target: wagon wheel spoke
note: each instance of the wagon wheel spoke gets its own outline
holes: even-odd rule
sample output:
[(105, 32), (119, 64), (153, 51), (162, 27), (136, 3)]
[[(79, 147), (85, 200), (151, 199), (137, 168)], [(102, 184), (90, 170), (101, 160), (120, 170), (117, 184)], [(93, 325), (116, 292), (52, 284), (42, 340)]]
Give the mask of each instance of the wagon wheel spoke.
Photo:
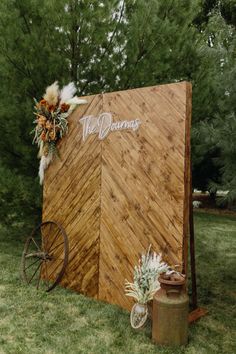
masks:
[[(49, 232), (49, 236), (51, 234), (52, 224), (50, 224)], [(49, 237), (48, 240), (49, 242)]]
[(37, 267), (36, 268), (36, 269), (28, 282), (28, 284), (30, 284), (36, 274), (40, 267), (42, 263), (42, 260)]
[(31, 267), (41, 259), (39, 258), (36, 259), (36, 260), (25, 268), (25, 270), (29, 269)]
[(43, 252), (46, 252), (45, 243), (44, 237), (42, 233), (42, 248)]
[(49, 287), (50, 283), (50, 276), (49, 278), (48, 273), (47, 262), (45, 262), (46, 277), (47, 287)]
[(41, 224), (32, 232), (31, 236), (27, 239), (22, 257), (22, 278), (29, 284), (34, 284), (38, 290), (43, 287), (47, 292), (53, 289), (61, 280), (65, 271), (68, 261), (68, 241), (67, 236), (63, 228), (58, 223), (51, 221), (46, 221)]
[(38, 245), (33, 237), (32, 236), (32, 240), (36, 247), (37, 247), (38, 251), (42, 252), (41, 251), (41, 249)]
[(41, 276), (41, 269), (43, 268), (40, 268), (39, 276), (38, 276), (36, 288), (38, 291), (40, 282)]
[[(50, 235), (52, 226), (53, 224), (51, 223), (46, 225), (44, 224), (42, 224), (40, 228), (42, 237), (42, 247), (45, 252), (48, 249), (47, 244), (50, 240), (51, 239), (47, 236)], [(46, 231), (48, 227), (48, 225), (50, 225), (49, 228), (49, 232), (46, 233)]]
[(56, 249), (65, 243), (63, 242), (57, 245), (52, 249), (50, 249), (50, 254)]
[[(51, 248), (55, 242), (57, 238), (58, 234), (58, 233), (54, 236), (53, 240), (48, 249), (48, 252), (50, 252)], [(59, 233), (59, 230), (58, 231)]]

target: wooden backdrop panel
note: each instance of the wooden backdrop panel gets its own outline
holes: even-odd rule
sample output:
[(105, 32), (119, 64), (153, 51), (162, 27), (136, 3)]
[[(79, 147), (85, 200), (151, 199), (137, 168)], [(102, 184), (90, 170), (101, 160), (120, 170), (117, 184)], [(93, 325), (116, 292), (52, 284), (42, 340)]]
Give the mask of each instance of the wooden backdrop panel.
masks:
[[(43, 220), (55, 220), (63, 226), (69, 238), (69, 263), (62, 281), (62, 285), (83, 293), (87, 295), (97, 297), (98, 291), (98, 270), (99, 248), (100, 220), (100, 195), (101, 173), (101, 142), (94, 136), (90, 138), (93, 140), (90, 144), (81, 145), (81, 133), (76, 112), (69, 118), (69, 134), (66, 136), (58, 147), (60, 155), (60, 159), (55, 159), (46, 172), (44, 184), (43, 213)], [(99, 113), (101, 109), (100, 100), (100, 96), (91, 96), (86, 98), (89, 105), (81, 106), (80, 110), (81, 114)]]
[(99, 276), (99, 298), (122, 306), (130, 309), (132, 301), (124, 295), (124, 279), (132, 280), (134, 265), (138, 263), (139, 256), (151, 244), (154, 250), (162, 253), (165, 259), (172, 265), (183, 267), (183, 238), (186, 231), (183, 217), (186, 190), (185, 173), (185, 161), (186, 147), (185, 140), (187, 85), (182, 83), (107, 94), (104, 97), (104, 104), (103, 111), (112, 113), (114, 120), (131, 120), (135, 118), (141, 118), (142, 124), (137, 132), (123, 131), (112, 133), (104, 140), (102, 148), (101, 220)]
[[(133, 301), (124, 295), (124, 285), (125, 279), (132, 281), (134, 267), (137, 263), (139, 257), (151, 244), (156, 252), (162, 252), (165, 259), (172, 265), (178, 265), (186, 271), (187, 249), (187, 227), (188, 221), (190, 124), (191, 106), (191, 85), (187, 82), (110, 93), (87, 97), (88, 104), (77, 109), (69, 119), (69, 133), (58, 146), (62, 160), (55, 160), (47, 170), (44, 188), (43, 220), (51, 219), (61, 223), (69, 237), (69, 264), (62, 285), (86, 294), (130, 309)], [(81, 117), (89, 115), (97, 116), (104, 112), (111, 112), (114, 121), (141, 119), (141, 125), (137, 131), (125, 130), (112, 132), (101, 142), (96, 135), (90, 135), (83, 143), (82, 138), (82, 126), (79, 122)]]

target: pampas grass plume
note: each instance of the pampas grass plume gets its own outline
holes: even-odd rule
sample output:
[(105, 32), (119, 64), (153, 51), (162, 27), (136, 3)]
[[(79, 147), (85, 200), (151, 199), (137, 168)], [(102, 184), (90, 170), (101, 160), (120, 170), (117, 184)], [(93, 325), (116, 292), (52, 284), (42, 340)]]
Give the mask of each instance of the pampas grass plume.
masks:
[(50, 105), (54, 105), (54, 107), (57, 103), (58, 102), (59, 90), (58, 82), (56, 80), (52, 85), (48, 86), (45, 93), (43, 97), (48, 103)]
[(86, 104), (88, 102), (84, 99), (81, 99), (76, 96), (66, 101), (67, 104), (72, 105)]
[(65, 103), (72, 99), (76, 92), (76, 88), (74, 83), (72, 82), (62, 88), (60, 95), (60, 104)]
[(46, 155), (48, 156), (42, 156), (40, 160), (39, 171), (40, 185), (44, 184), (43, 183), (44, 177), (44, 171), (47, 169), (53, 158), (53, 155), (51, 154)]

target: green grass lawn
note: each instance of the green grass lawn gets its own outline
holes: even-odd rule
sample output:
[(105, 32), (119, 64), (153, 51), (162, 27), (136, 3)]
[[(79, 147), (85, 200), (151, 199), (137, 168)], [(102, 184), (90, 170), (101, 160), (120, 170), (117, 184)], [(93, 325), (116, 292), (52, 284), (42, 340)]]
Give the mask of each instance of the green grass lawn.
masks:
[(151, 332), (150, 323), (143, 331), (134, 331), (129, 325), (129, 313), (117, 307), (93, 300), (73, 292), (58, 287), (49, 294), (38, 292), (33, 287), (28, 287), (21, 282), (19, 275), (19, 267), (24, 238), (10, 233), (5, 230), (1, 229), (0, 268), (0, 353), (10, 353), (14, 354), (23, 353), (31, 354), (44, 353), (50, 354), (91, 353), (169, 353), (173, 354), (188, 353), (227, 353), (225, 354), (236, 353), (236, 313), (235, 309), (236, 287), (236, 245), (236, 218), (198, 213), (195, 216), (196, 242), (196, 257), (198, 281), (199, 304), (209, 310), (209, 315), (205, 317), (190, 327), (189, 342), (187, 348), (172, 349), (159, 347), (151, 343)]

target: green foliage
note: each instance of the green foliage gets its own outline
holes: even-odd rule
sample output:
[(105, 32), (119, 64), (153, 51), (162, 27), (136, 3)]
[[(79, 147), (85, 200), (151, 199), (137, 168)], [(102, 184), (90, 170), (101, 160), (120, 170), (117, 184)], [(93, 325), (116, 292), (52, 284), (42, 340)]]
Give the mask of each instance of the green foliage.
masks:
[[(231, 189), (235, 188), (230, 173), (232, 159), (225, 148), (228, 138), (220, 134), (220, 141), (207, 143), (208, 132), (204, 135), (198, 135), (202, 122), (214, 127), (216, 140), (220, 133), (220, 121), (216, 119), (230, 119), (235, 112), (235, 87), (232, 78), (235, 74), (235, 11), (234, 0), (208, 1), (194, 0), (188, 1), (154, 0), (142, 0), (43, 0), (39, 3), (35, 0), (1, 0), (0, 5), (0, 121), (1, 137), (0, 142), (2, 175), (0, 188), (4, 190), (9, 186), (8, 203), (1, 199), (4, 204), (4, 215), (12, 215), (10, 204), (15, 206), (15, 215), (20, 215), (23, 219), (38, 212), (38, 196), (34, 204), (28, 192), (32, 190), (34, 197), (40, 195), (37, 177), (38, 165), (36, 148), (32, 146), (30, 132), (33, 126), (33, 96), (39, 101), (46, 87), (57, 79), (62, 86), (72, 80), (77, 86), (80, 95), (186, 80), (191, 80), (193, 84), (193, 154), (194, 186), (203, 185), (207, 189), (210, 182), (221, 183)], [(18, 190), (18, 179), (22, 180), (21, 189), (25, 188), (24, 199), (28, 195), (32, 209), (22, 212), (15, 200), (23, 195)], [(208, 171), (204, 178), (199, 177), (199, 171)], [(214, 164), (220, 156), (221, 166)], [(9, 177), (12, 182), (8, 184)]]
[[(203, 46), (203, 50), (202, 63), (196, 77), (196, 82), (194, 86), (193, 105), (193, 145), (193, 175), (194, 185), (199, 188), (205, 190), (216, 191), (218, 188), (231, 191), (227, 197), (228, 201), (235, 199), (236, 192), (235, 183), (231, 177), (235, 170), (235, 150), (231, 141), (233, 138), (235, 129), (233, 116), (235, 115), (236, 109), (235, 103), (236, 99), (235, 72), (236, 54), (235, 50), (236, 36), (235, 28), (227, 24), (219, 9), (213, 12), (204, 28), (205, 41), (208, 41), (208, 46)], [(207, 80), (200, 78), (205, 76)], [(228, 121), (231, 121), (229, 128)]]
[(0, 209), (0, 214), (1, 224), (5, 224), (9, 226), (17, 227), (22, 226), (27, 224), (29, 228), (32, 228), (35, 223), (39, 222), (40, 209), (41, 205), (41, 196), (37, 187), (38, 186), (31, 177), (21, 175), (14, 171), (0, 165), (0, 201), (2, 206)]

